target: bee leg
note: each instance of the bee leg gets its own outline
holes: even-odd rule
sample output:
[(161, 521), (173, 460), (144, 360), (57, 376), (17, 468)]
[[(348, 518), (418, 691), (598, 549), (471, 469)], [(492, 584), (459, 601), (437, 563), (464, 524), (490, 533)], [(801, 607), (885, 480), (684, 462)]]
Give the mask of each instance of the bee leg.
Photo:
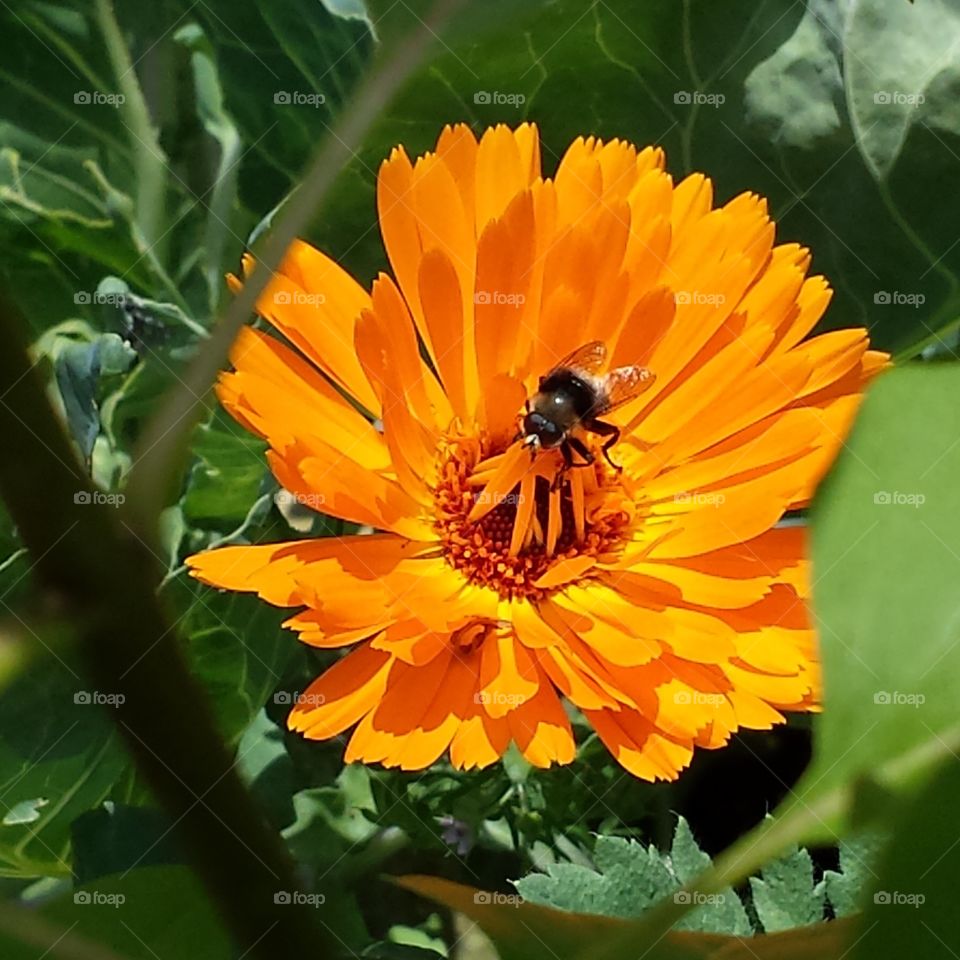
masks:
[(578, 437), (569, 437), (567, 441), (574, 451), (580, 455), (583, 459), (582, 463), (572, 464), (572, 458), (570, 466), (583, 467), (589, 466), (594, 462), (595, 458), (593, 454), (585, 444)]
[(593, 419), (583, 425), (592, 432), (607, 438), (603, 444), (601, 450), (603, 455), (612, 468), (618, 471), (622, 470), (622, 467), (611, 459), (609, 452), (610, 448), (619, 441), (621, 433), (620, 428), (612, 424), (606, 423), (597, 419)]
[(561, 443), (559, 448), (563, 458), (564, 463), (555, 475), (550, 487), (551, 493), (561, 485), (564, 476), (566, 472), (576, 466), (573, 461), (570, 442), (571, 438), (567, 438)]

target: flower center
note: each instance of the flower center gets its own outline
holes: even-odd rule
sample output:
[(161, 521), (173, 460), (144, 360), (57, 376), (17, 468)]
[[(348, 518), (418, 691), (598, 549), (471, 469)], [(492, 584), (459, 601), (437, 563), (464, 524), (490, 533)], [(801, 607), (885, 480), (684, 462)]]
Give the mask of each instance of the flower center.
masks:
[(442, 446), (435, 497), (435, 518), (447, 562), (473, 583), (495, 589), (504, 599), (543, 597), (557, 588), (550, 583), (549, 571), (562, 561), (582, 556), (613, 560), (632, 515), (632, 503), (623, 488), (619, 474), (598, 459), (593, 465), (567, 470), (555, 481), (562, 462), (558, 454), (540, 451), (532, 460), (529, 452), (514, 444), (503, 452), (487, 456), (483, 439), (455, 437), (447, 439)]

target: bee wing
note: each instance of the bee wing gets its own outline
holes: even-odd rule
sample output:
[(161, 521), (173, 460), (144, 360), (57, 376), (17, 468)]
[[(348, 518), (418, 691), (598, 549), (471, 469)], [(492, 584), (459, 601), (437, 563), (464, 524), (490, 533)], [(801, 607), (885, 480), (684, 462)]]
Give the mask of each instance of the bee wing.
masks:
[(597, 374), (607, 359), (607, 349), (604, 342), (599, 340), (589, 342), (579, 347), (561, 360), (552, 367), (550, 373), (560, 369), (574, 369), (589, 374)]
[(654, 374), (646, 367), (632, 365), (615, 368), (608, 373), (602, 380), (604, 401), (603, 413), (608, 412), (628, 402), (643, 393), (652, 386), (656, 378)]

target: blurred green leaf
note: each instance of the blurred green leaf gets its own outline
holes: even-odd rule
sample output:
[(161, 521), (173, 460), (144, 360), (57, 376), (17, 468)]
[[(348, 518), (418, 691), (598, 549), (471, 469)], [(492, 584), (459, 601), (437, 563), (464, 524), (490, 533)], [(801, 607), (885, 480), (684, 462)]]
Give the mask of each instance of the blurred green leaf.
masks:
[(890, 960), (910, 955), (937, 960), (950, 960), (960, 942), (960, 914), (956, 909), (956, 892), (960, 879), (960, 848), (957, 843), (956, 811), (960, 798), (960, 766), (952, 756), (941, 768), (928, 784), (898, 812), (893, 828), (891, 841), (879, 859), (863, 919), (863, 935), (852, 951), (852, 960)]
[(567, 913), (434, 877), (408, 876), (395, 880), (399, 885), (465, 914), (476, 922), (497, 946), (501, 960), (546, 960), (558, 957), (601, 957), (605, 960), (634, 960), (640, 955), (651, 960), (707, 960), (784, 960), (841, 960), (858, 933), (854, 924), (848, 919), (777, 933), (746, 938), (716, 934), (673, 931), (650, 938), (641, 933), (637, 922), (617, 918)]
[(960, 387), (960, 366), (940, 365), (926, 368), (905, 368), (888, 373), (871, 389), (851, 438), (818, 498), (813, 514), (814, 594), (825, 673), (825, 710), (815, 729), (815, 761), (796, 791), (796, 806), (806, 806), (859, 780), (875, 780), (891, 789), (901, 786), (890, 765), (927, 750), (944, 751), (957, 737), (956, 701), (960, 693), (960, 607), (955, 586), (960, 554), (960, 520), (956, 508), (956, 478), (960, 472), (960, 411), (952, 401)]
[(92, 178), (88, 174), (81, 180), (72, 180), (60, 171), (68, 170), (75, 176), (85, 173), (85, 164), (94, 159), (94, 150), (77, 147), (65, 147), (47, 143), (8, 123), (0, 123), (0, 198), (0, 214), (16, 223), (27, 225), (45, 219), (100, 231), (109, 229), (113, 224), (113, 214), (104, 198), (99, 195)]
[(46, 949), (49, 953), (65, 937), (65, 931), (113, 951), (109, 956), (135, 960), (154, 960), (158, 957), (194, 957), (200, 960), (228, 960), (236, 955), (236, 950), (225, 934), (203, 889), (190, 871), (181, 867), (148, 867), (117, 876), (98, 878), (39, 907), (39, 917), (49, 924), (49, 933), (41, 945), (17, 936), (17, 928), (0, 927), (0, 949), (7, 960), (34, 960)]

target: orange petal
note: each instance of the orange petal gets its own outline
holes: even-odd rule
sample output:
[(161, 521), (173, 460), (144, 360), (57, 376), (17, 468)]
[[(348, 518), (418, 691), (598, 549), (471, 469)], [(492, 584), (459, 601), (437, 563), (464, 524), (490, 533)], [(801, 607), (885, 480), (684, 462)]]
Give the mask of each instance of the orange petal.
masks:
[(613, 756), (631, 773), (644, 780), (674, 780), (689, 763), (693, 752), (691, 745), (678, 742), (659, 733), (653, 724), (634, 711), (585, 711), (585, 715)]
[(288, 729), (302, 733), (310, 739), (326, 739), (340, 733), (355, 723), (379, 702), (387, 686), (387, 679), (391, 666), (390, 656), (365, 645), (347, 655), (316, 680), (298, 697), (298, 701), (287, 720)]
[(535, 766), (543, 768), (555, 763), (568, 764), (574, 759), (576, 750), (570, 722), (559, 699), (547, 679), (543, 676), (536, 694), (507, 715), (511, 736), (526, 760)]
[(501, 718), (536, 696), (539, 684), (538, 673), (534, 660), (522, 644), (518, 644), (511, 633), (488, 639), (483, 645), (478, 697), (486, 712), (493, 718)]
[[(331, 259), (308, 244), (297, 240), (289, 248), (277, 272), (257, 300), (256, 311), (273, 325), (312, 361), (364, 407), (374, 413), (379, 412), (376, 396), (357, 360), (353, 347), (353, 329), (361, 311), (369, 306), (369, 297), (356, 281)], [(244, 259), (244, 274), (249, 275), (255, 267), (255, 261), (248, 254)]]

